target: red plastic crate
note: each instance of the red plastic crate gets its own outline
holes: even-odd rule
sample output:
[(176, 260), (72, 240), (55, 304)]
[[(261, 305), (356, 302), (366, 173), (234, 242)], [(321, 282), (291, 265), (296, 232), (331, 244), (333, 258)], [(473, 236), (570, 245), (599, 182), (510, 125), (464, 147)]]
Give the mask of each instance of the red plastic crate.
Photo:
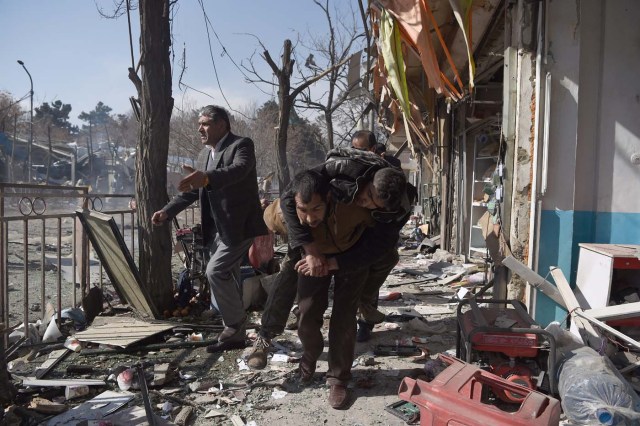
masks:
[[(450, 365), (430, 382), (404, 378), (397, 393), (401, 399), (412, 403), (420, 408), (420, 426), (525, 426), (552, 426), (558, 425), (561, 411), (560, 402), (556, 399), (533, 390), (508, 382), (500, 377), (453, 357), (440, 354), (438, 359)], [(481, 402), (484, 387), (495, 388), (525, 396), (517, 412), (506, 412), (495, 406)]]

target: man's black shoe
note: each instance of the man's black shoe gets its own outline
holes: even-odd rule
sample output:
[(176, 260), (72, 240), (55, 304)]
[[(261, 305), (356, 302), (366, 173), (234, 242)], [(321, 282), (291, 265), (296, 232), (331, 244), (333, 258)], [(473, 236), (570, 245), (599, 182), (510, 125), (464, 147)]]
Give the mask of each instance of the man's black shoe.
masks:
[(372, 335), (372, 331), (373, 325), (369, 324), (365, 322), (358, 321), (357, 324), (358, 329), (357, 327), (356, 341), (359, 342), (365, 342), (370, 340)]

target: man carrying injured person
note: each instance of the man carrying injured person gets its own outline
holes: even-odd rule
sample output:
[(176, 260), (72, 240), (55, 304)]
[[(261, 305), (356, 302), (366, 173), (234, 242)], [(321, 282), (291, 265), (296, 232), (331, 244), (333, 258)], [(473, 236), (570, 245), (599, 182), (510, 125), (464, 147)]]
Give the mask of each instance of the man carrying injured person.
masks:
[[(377, 174), (382, 169), (389, 168), (389, 164), (372, 153), (351, 149), (339, 148), (329, 152), (326, 162), (314, 168), (330, 184), (334, 199), (342, 200), (345, 204), (354, 203), (372, 210), (372, 216), (381, 224), (390, 224), (382, 227), (386, 235), (375, 241), (382, 256), (375, 262), (364, 252), (356, 262), (367, 262), (370, 266), (367, 272), (368, 278), (359, 306), (361, 312), (358, 333), (358, 341), (367, 341), (374, 324), (381, 322), (385, 316), (377, 310), (378, 291), (384, 282), (388, 274), (398, 261), (396, 246), (399, 230), (408, 218), (409, 204), (404, 191), (405, 179), (400, 171), (387, 171)], [(282, 263), (280, 272), (272, 285), (262, 317), (262, 325), (259, 336), (247, 361), (249, 366), (254, 369), (265, 368), (271, 339), (283, 332), (290, 311), (295, 299), (297, 275), (293, 265), (301, 258), (300, 254), (301, 250), (292, 250), (290, 245), (287, 255)], [(294, 232), (291, 239), (297, 247), (307, 246), (310, 251), (314, 250), (313, 240), (308, 227), (296, 223), (295, 203), (289, 198), (289, 215), (293, 221)], [(279, 198), (265, 209), (264, 216), (265, 223), (274, 233), (287, 234)], [(369, 194), (376, 193), (375, 199)], [(363, 339), (361, 331), (366, 332)], [(387, 241), (387, 248), (383, 241)]]
[[(267, 354), (271, 338), (282, 332), (296, 293), (295, 285), (296, 273), (293, 267), (301, 252), (290, 248), (288, 257), (270, 292), (263, 316), (260, 335), (255, 344), (253, 353), (249, 356), (248, 365), (253, 368), (264, 368), (267, 360)], [(378, 282), (382, 284), (389, 272), (397, 262), (397, 252), (394, 245), (397, 240), (397, 230), (381, 234), (379, 230), (372, 232), (368, 243), (358, 244), (359, 250), (348, 250), (331, 259), (333, 269), (338, 266), (334, 263), (342, 256), (342, 263), (354, 269), (364, 264), (368, 267), (358, 272), (360, 278), (370, 278), (367, 282)], [(400, 199), (404, 189), (405, 180), (402, 172), (386, 171), (376, 176), (378, 186), (382, 192), (371, 200), (371, 192), (376, 190), (360, 182), (364, 193), (352, 206), (367, 206), (371, 203), (378, 206), (395, 206), (388, 201)], [(369, 179), (381, 168), (388, 168), (388, 164), (375, 159), (358, 158), (354, 159), (344, 152), (335, 152), (329, 156), (330, 160), (320, 168), (325, 182), (329, 182), (325, 173), (335, 173), (340, 170), (341, 179), (347, 179), (348, 175), (344, 173), (345, 159), (353, 165), (348, 169), (353, 173), (360, 172)], [(274, 225), (281, 227), (281, 212), (277, 201), (265, 211), (265, 222), (273, 229)], [(302, 225), (303, 232), (312, 230), (317, 221), (300, 219), (299, 204), (295, 202), (294, 213), (298, 218), (297, 223)], [(342, 194), (345, 188), (349, 186), (346, 182), (336, 182), (343, 187), (336, 194)], [(311, 271), (305, 266), (301, 266), (301, 271), (307, 273)], [(347, 347), (351, 347), (351, 360), (353, 349), (353, 338)], [(375, 285), (376, 302), (379, 285)], [(338, 217), (347, 210), (338, 210)], [(354, 318), (350, 317), (349, 323), (353, 326)], [(367, 220), (372, 219), (367, 212)], [(343, 252), (346, 247), (338, 247)], [(380, 228), (389, 228), (387, 224)], [(347, 201), (352, 202), (353, 196)], [(328, 376), (331, 383), (331, 373)], [(389, 246), (392, 250), (384, 249)], [(343, 398), (347, 394), (343, 391)], [(295, 198), (290, 196), (289, 201)], [(344, 226), (344, 217), (341, 221)]]
[[(328, 153), (327, 160), (319, 169), (329, 182), (334, 199), (346, 203), (353, 203), (370, 210), (377, 224), (371, 232), (370, 241), (376, 248), (377, 258), (365, 251), (360, 252), (352, 261), (357, 262), (367, 261), (369, 265), (367, 281), (360, 297), (357, 341), (362, 342), (369, 340), (374, 325), (383, 321), (385, 315), (377, 310), (379, 289), (384, 283), (389, 273), (398, 261), (397, 245), (400, 231), (410, 217), (412, 201), (408, 195), (409, 187), (403, 172), (393, 167), (374, 153), (351, 148), (337, 148)], [(326, 272), (326, 258), (314, 251), (313, 239), (306, 228), (295, 222), (294, 204), (290, 202), (283, 207), (290, 230), (289, 234), (290, 244), (304, 248), (311, 275), (318, 276)], [(355, 141), (359, 132), (354, 135)]]
[(295, 177), (286, 196), (294, 199), (298, 222), (308, 228), (313, 236), (318, 253), (329, 256), (329, 272), (325, 276), (317, 277), (306, 276), (307, 267), (303, 259), (295, 265), (299, 272), (297, 282), (298, 300), (300, 312), (298, 334), (303, 346), (303, 354), (300, 363), (300, 381), (304, 384), (312, 382), (316, 367), (316, 362), (325, 347), (321, 329), (323, 322), (323, 315), (328, 306), (329, 286), (333, 276), (334, 284), (334, 298), (329, 330), (329, 367), (327, 373), (327, 381), (330, 386), (329, 404), (334, 408), (343, 408), (347, 401), (346, 386), (351, 377), (351, 367), (355, 342), (355, 317), (359, 294), (364, 283), (363, 277), (364, 267), (352, 267), (343, 270), (339, 269), (338, 257), (356, 245), (367, 226), (373, 225), (373, 220), (367, 210), (354, 204), (335, 203), (329, 193), (329, 183), (316, 171), (306, 171)]

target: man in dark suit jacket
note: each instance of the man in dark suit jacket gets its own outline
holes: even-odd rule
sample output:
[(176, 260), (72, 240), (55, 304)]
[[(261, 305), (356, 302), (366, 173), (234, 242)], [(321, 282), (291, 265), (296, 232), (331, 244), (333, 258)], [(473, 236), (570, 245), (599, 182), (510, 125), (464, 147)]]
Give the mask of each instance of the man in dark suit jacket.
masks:
[(262, 211), (259, 202), (254, 144), (251, 139), (231, 134), (228, 114), (223, 108), (211, 105), (203, 108), (199, 115), (198, 129), (204, 148), (199, 154), (195, 169), (188, 166), (182, 166), (189, 174), (178, 185), (179, 194), (162, 209), (154, 213), (152, 219), (153, 225), (159, 225), (175, 216), (195, 201), (199, 200), (204, 243), (210, 247), (211, 258), (207, 265), (206, 272), (211, 291), (212, 305), (220, 312), (225, 326), (216, 343), (206, 349), (211, 352), (243, 347), (245, 342), (246, 314), (243, 307), (240, 277), (240, 264), (256, 236), (267, 234), (267, 229), (262, 217)]

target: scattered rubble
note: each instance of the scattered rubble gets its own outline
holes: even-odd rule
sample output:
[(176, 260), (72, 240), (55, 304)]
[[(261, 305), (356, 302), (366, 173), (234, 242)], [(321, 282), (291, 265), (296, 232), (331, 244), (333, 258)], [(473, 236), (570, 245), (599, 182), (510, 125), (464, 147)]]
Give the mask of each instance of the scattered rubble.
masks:
[[(304, 388), (294, 379), (302, 348), (295, 330), (289, 330), (273, 340), (273, 349), (265, 370), (251, 371), (244, 362), (259, 325), (260, 312), (252, 312), (250, 320), (254, 328), (247, 332), (247, 349), (209, 355), (204, 348), (214, 340), (220, 327), (215, 318), (195, 312), (167, 321), (142, 321), (112, 300), (112, 310), (97, 315), (91, 322), (85, 319), (80, 308), (67, 309), (59, 324), (50, 307), (47, 317), (27, 326), (30, 332), (27, 340), (23, 324), (10, 333), (7, 364), (12, 383), (19, 391), (5, 411), (3, 421), (7, 424), (81, 425), (100, 419), (104, 424), (255, 425), (287, 422), (304, 425), (303, 417), (323, 424), (400, 424), (417, 419), (430, 404), (402, 391), (417, 386), (424, 396), (425, 384), (448, 377), (452, 356), (462, 358), (459, 335), (460, 305), (477, 303), (479, 310), (490, 306), (482, 301), (491, 294), (490, 273), (485, 264), (471, 264), (439, 249), (428, 251), (407, 243), (410, 248), (400, 248), (401, 259), (379, 293), (379, 307), (386, 319), (374, 327), (371, 341), (357, 344), (351, 387), (354, 397), (349, 409), (338, 413), (328, 409), (323, 374), (327, 366), (326, 355), (320, 358), (318, 369), (310, 386)], [(499, 372), (494, 354), (484, 354), (472, 365), (459, 361), (470, 375), (481, 375), (482, 379), (493, 383), (491, 404), (502, 409), (510, 404), (507, 397), (500, 398), (495, 382), (509, 389), (522, 383), (491, 374)], [(538, 391), (528, 390), (516, 406), (529, 407), (532, 403), (524, 401), (545, 399), (546, 408), (537, 414), (556, 423), (560, 413), (557, 397), (563, 397), (563, 409), (573, 395), (543, 395), (544, 385)], [(487, 326), (508, 330), (518, 325), (516, 320), (500, 309)], [(631, 387), (638, 387), (633, 365), (640, 365), (636, 357), (627, 356), (625, 369)], [(633, 419), (640, 407), (612, 408), (616, 401), (606, 400), (613, 419), (622, 412)], [(544, 374), (523, 373), (535, 381), (544, 381)], [(546, 292), (565, 301), (563, 295), (554, 293), (540, 280)], [(580, 418), (570, 413), (566, 416), (576, 421)], [(398, 402), (402, 398), (416, 405)], [(259, 294), (248, 295), (254, 302)], [(328, 320), (322, 330), (326, 337)], [(441, 392), (444, 399), (452, 396)]]

